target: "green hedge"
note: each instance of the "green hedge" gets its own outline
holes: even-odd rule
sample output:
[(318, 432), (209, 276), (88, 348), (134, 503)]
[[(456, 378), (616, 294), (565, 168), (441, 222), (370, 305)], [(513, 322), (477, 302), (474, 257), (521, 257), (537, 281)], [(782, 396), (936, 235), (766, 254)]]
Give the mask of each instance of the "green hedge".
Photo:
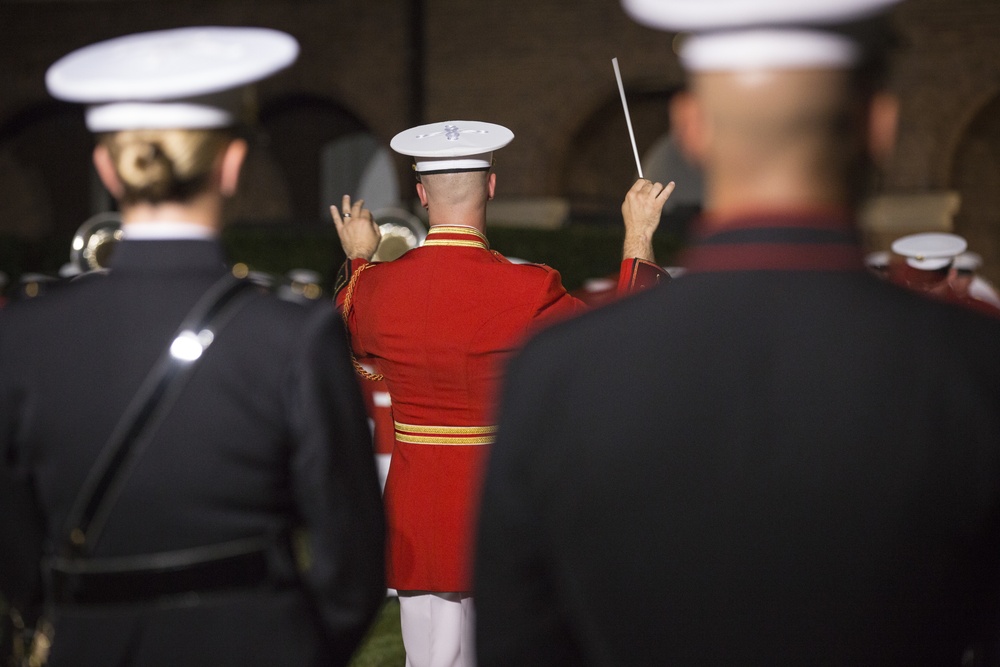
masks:
[[(618, 271), (623, 233), (619, 226), (594, 224), (574, 224), (555, 230), (494, 227), (487, 231), (492, 247), (506, 255), (549, 265), (559, 270), (567, 289), (577, 289), (587, 278), (614, 274)], [(331, 226), (305, 225), (275, 225), (271, 226), (235, 226), (225, 230), (223, 240), (231, 261), (246, 263), (251, 269), (281, 275), (294, 268), (307, 268), (319, 272), (328, 283), (344, 257), (334, 230)], [(69, 257), (71, 238), (28, 241), (13, 237), (0, 237), (0, 270), (7, 273), (13, 284), (22, 273), (35, 272), (55, 275)], [(666, 264), (672, 260), (680, 246), (678, 236), (659, 232), (653, 239), (659, 263)]]

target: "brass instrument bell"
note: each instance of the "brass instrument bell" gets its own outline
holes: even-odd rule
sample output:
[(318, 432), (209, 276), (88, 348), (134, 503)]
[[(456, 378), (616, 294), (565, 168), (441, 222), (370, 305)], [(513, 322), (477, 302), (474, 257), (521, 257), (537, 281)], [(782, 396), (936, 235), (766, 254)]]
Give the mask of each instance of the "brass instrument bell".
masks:
[(386, 208), (373, 212), (373, 217), (378, 225), (382, 236), (381, 240), (372, 260), (382, 262), (391, 261), (401, 256), (407, 251), (422, 245), (427, 235), (427, 228), (419, 217), (403, 209), (395, 208)]
[(70, 255), (70, 261), (81, 273), (104, 269), (109, 266), (110, 257), (115, 245), (123, 236), (121, 218), (119, 213), (110, 211), (96, 214), (85, 221), (78, 229), (72, 243)]

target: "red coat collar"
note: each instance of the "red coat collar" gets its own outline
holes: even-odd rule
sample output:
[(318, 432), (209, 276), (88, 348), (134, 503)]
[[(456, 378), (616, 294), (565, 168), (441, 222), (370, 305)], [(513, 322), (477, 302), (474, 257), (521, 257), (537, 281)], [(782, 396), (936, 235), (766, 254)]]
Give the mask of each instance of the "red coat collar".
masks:
[(423, 245), (425, 247), (429, 246), (456, 247), (476, 247), (488, 250), (490, 245), (484, 234), (471, 227), (443, 225), (431, 226)]
[(681, 264), (689, 272), (759, 270), (784, 270), (829, 271), (864, 270), (863, 256), (853, 218), (847, 214), (835, 212), (782, 212), (758, 213), (723, 219), (706, 217), (696, 225), (693, 242), (682, 258)]

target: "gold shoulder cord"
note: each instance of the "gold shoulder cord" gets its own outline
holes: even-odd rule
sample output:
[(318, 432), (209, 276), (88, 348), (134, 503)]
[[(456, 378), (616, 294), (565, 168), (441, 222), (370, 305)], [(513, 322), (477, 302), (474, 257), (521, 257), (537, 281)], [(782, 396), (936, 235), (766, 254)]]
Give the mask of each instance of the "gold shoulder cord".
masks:
[(349, 343), (349, 350), (352, 364), (357, 374), (366, 379), (374, 381), (380, 381), (384, 379), (384, 375), (371, 373), (364, 368), (354, 355), (352, 346), (350, 346), (350, 331), (348, 323), (348, 316), (353, 304), (353, 294), (358, 278), (363, 271), (376, 265), (370, 263), (366, 263), (360, 267), (353, 273), (347, 286), (343, 305), (342, 316)]

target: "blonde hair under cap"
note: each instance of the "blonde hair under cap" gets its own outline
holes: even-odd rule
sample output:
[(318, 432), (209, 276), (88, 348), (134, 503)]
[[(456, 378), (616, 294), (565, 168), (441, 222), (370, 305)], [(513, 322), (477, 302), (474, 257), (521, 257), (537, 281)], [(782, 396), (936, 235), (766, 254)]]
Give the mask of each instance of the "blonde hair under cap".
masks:
[(143, 202), (156, 204), (166, 201), (184, 201), (204, 190), (208, 184), (208, 179), (219, 157), (233, 137), (230, 132), (223, 130), (185, 130), (126, 130), (102, 135), (100, 141), (108, 150), (117, 175), (124, 189), (121, 200), (128, 204)]

